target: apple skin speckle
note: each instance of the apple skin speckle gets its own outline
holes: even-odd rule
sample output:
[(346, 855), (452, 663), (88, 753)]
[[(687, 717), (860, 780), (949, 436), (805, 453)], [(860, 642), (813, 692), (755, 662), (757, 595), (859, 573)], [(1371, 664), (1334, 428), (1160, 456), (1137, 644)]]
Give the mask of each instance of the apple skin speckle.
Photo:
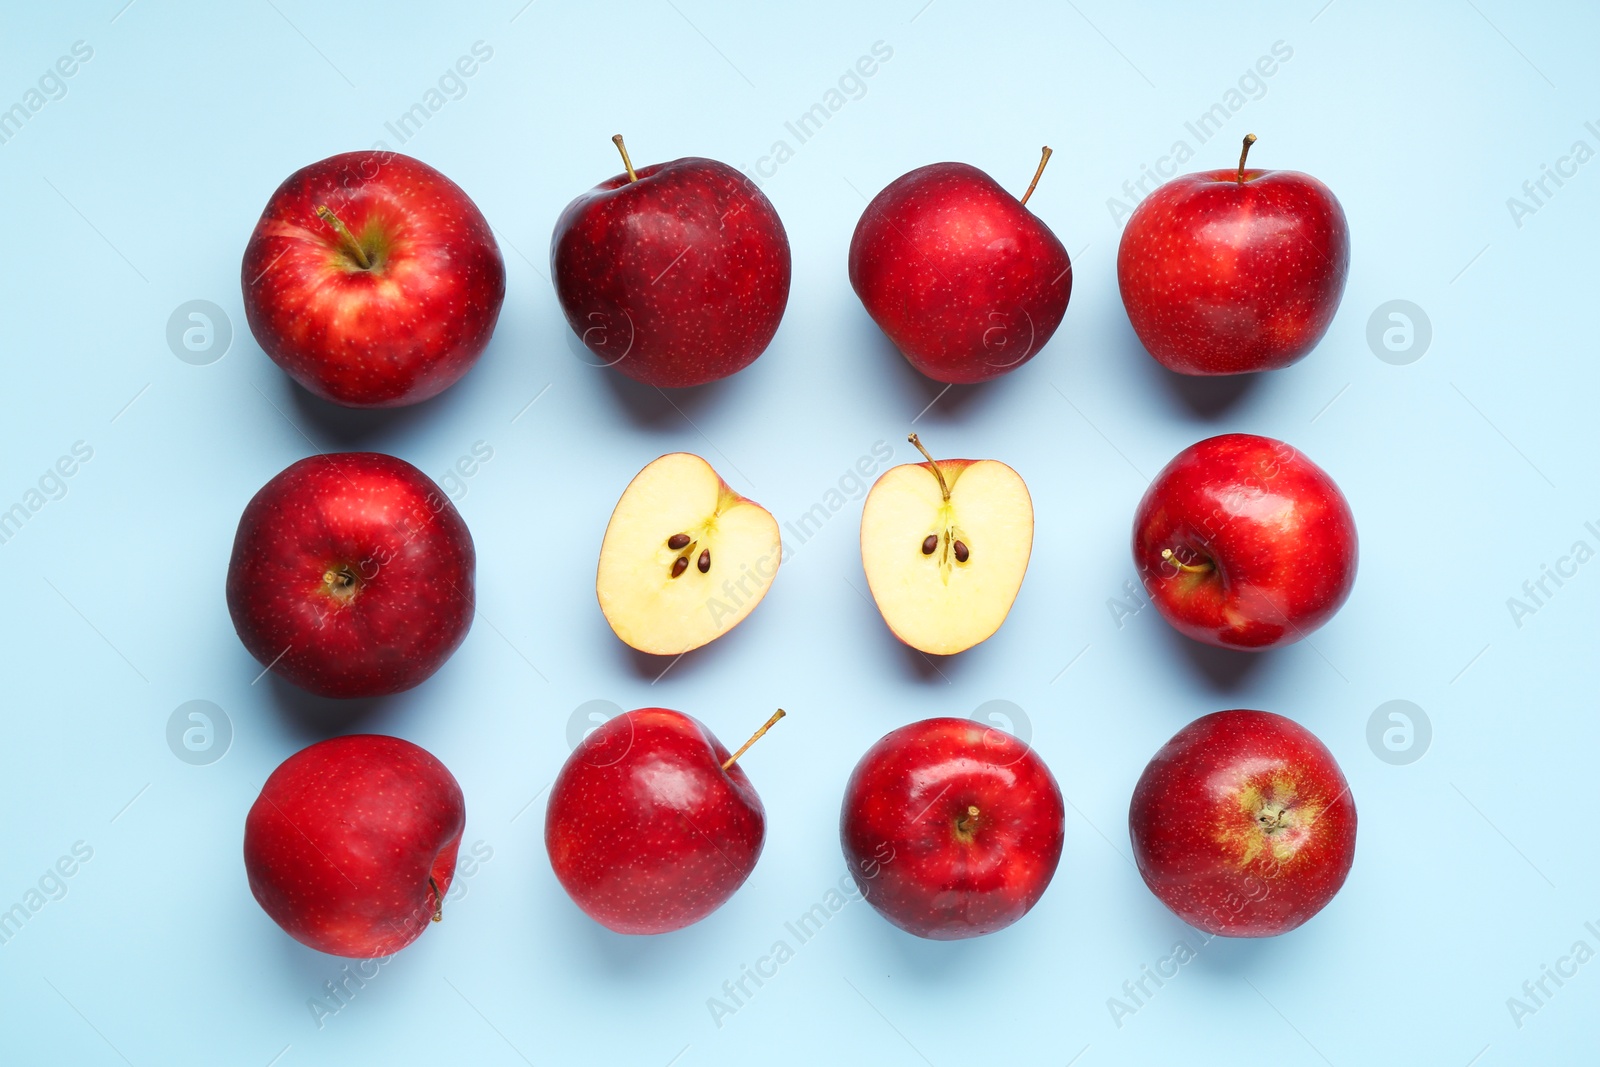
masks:
[[(432, 675), (465, 639), (475, 612), (475, 548), (464, 520), (441, 488), (413, 465), (382, 453), (344, 453), (309, 457), (287, 467), (254, 495), (241, 516), (228, 569), (226, 594), (229, 611), (242, 643), (261, 664), (303, 689), (328, 697), (365, 697), (391, 694), (414, 687)], [(331, 568), (345, 568), (358, 582), (354, 595), (344, 602), (331, 595), (325, 578)]]
[(733, 895), (753, 870), (765, 841), (764, 809), (740, 762), (725, 771), (720, 766), (730, 754), (702, 723), (683, 713), (663, 708), (644, 708), (613, 717), (590, 734), (565, 763), (550, 791), (544, 837), (554, 872), (566, 892), (585, 913), (609, 929), (622, 934), (656, 934), (680, 929), (707, 917)]
[[(1236, 937), (1272, 937), (1300, 926), (1328, 904), (1341, 888), (1353, 864), (1357, 823), (1356, 809), (1347, 782), (1331, 753), (1314, 734), (1283, 716), (1252, 710), (1227, 710), (1204, 716), (1180, 730), (1151, 760), (1135, 787), (1128, 819), (1136, 864), (1149, 889), (1182, 920), (1208, 933)], [(1273, 801), (1272, 812), (1285, 808), (1284, 829), (1270, 835), (1258, 828), (1261, 798)]]
[(409, 741), (383, 735), (348, 735), (316, 743), (287, 758), (269, 777), (245, 819), (244, 860), (251, 891), (266, 913), (297, 941), (319, 951), (352, 958), (384, 957), (410, 944), (428, 926), (453, 877), (465, 818), (464, 799), (458, 782), (438, 759)]
[[(487, 221), (467, 194), (435, 168), (395, 152), (367, 151), (338, 154), (300, 169), (284, 181), (270, 199), (247, 245), (241, 269), (245, 313), (252, 333), (265, 352), (303, 387), (320, 397), (352, 408), (391, 408), (430, 399), (460, 379), (480, 358), (495, 328), (505, 293), (505, 265)], [(342, 250), (336, 230), (317, 216), (317, 207), (326, 205), (353, 235), (378, 249), (372, 270), (360, 270)]]

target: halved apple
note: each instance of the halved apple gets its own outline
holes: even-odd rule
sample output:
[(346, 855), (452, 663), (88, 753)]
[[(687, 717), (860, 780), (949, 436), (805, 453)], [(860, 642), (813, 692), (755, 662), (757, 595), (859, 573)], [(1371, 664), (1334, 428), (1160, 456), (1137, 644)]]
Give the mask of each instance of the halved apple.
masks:
[(671, 453), (654, 460), (636, 475), (622, 494), (608, 525), (600, 551), (596, 587), (601, 610), (617, 636), (634, 649), (658, 655), (677, 655), (708, 643), (740, 623), (766, 595), (780, 564), (782, 549), (778, 523), (764, 508), (732, 491), (704, 459), (689, 453)]
[(927, 463), (903, 464), (886, 471), (875, 483), (864, 504), (861, 531), (863, 566), (874, 600), (890, 630), (903, 642), (926, 653), (948, 655), (968, 649), (993, 635), (1006, 618), (1020, 588), (1030, 558), (1034, 524), (1031, 498), (1023, 480), (1009, 465), (993, 460), (935, 460), (913, 433), (907, 438), (927, 459)]

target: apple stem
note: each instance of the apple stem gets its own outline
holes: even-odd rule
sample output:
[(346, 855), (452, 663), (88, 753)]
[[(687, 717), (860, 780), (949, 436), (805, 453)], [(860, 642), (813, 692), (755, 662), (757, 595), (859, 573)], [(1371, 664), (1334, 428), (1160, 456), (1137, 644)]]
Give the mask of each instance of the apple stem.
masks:
[(940, 485), (944, 502), (948, 503), (950, 499), (950, 491), (941, 471), (933, 457), (923, 445), (917, 434), (913, 432), (907, 438), (922, 454), (926, 459), (928, 465), (934, 474)]
[(1180, 571), (1186, 573), (1203, 573), (1211, 571), (1213, 567), (1209, 561), (1198, 564), (1190, 564), (1182, 562), (1171, 549), (1164, 549), (1161, 554), (1161, 558), (1174, 566)]
[(1021, 198), (1020, 203), (1025, 206), (1034, 191), (1047, 164), (1053, 153), (1049, 146), (1044, 146), (1041, 150), (1042, 156), (1034, 175), (1025, 193)]
[(429, 886), (434, 898), (434, 909), (432, 917), (432, 922), (438, 922), (442, 921), (442, 896), (439, 891), (435, 878), (430, 875), (428, 882)]
[(359, 265), (361, 270), (371, 270), (372, 264), (364, 249), (345, 225), (327, 205), (318, 205), (315, 211), (317, 217), (330, 226), (335, 232), (343, 248)]
[(726, 771), (731, 768), (738, 759), (775, 724), (787, 714), (781, 707), (734, 753), (722, 764), (722, 769)]
[(980, 809), (974, 805), (969, 805), (963, 815), (958, 818), (956, 825), (957, 832), (964, 838), (970, 837), (974, 830), (976, 820), (980, 813)]
[(1257, 138), (1255, 134), (1251, 133), (1247, 133), (1244, 138), (1238, 169), (1238, 182), (1243, 185), (1245, 181), (1245, 175), (1246, 159), (1251, 146), (1256, 142)]
[(619, 150), (631, 183), (637, 181), (638, 177), (625, 146), (623, 137), (620, 133), (613, 135), (612, 140)]

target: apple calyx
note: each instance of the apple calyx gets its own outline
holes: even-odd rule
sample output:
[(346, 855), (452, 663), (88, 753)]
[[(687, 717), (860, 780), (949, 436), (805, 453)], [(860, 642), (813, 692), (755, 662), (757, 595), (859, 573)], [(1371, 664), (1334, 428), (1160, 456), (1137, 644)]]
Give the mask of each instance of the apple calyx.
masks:
[(1258, 140), (1254, 133), (1247, 133), (1244, 138), (1238, 169), (1237, 182), (1242, 185), (1246, 182), (1245, 172), (1246, 160), (1250, 147)]
[(612, 140), (621, 155), (630, 183), (638, 181), (638, 177), (625, 146), (623, 136), (619, 133), (612, 136)]
[(442, 898), (436, 880), (431, 874), (427, 882), (433, 897), (434, 905), (431, 921), (436, 923), (442, 921)]
[(775, 724), (787, 714), (781, 707), (735, 752), (721, 765), (723, 772), (729, 770), (741, 756)]
[(1044, 146), (1041, 150), (1042, 156), (1031, 181), (1025, 193), (1020, 199), (1020, 204), (1025, 206), (1035, 189), (1048, 161), (1053, 153), (1049, 146)]
[(315, 210), (317, 217), (329, 226), (335, 232), (341, 248), (348, 257), (353, 260), (361, 271), (371, 271), (374, 266), (373, 260), (347, 227), (327, 205), (318, 205)]
[[(951, 555), (957, 563), (965, 564), (971, 556), (970, 547), (961, 539), (956, 536), (956, 530), (946, 522), (942, 535), (930, 532), (921, 543), (920, 548), (923, 555), (932, 555), (939, 547), (942, 540), (946, 548), (939, 562), (948, 575)], [(910, 433), (907, 438), (924, 456), (941, 489), (943, 503), (941, 518), (947, 518), (950, 508), (951, 493), (947, 482), (939, 466), (925, 447), (916, 433)]]
[(348, 564), (336, 564), (326, 569), (322, 577), (325, 593), (341, 605), (349, 604), (358, 593), (364, 584), (354, 569)]
[(1162, 550), (1161, 557), (1163, 561), (1175, 567), (1179, 572), (1192, 574), (1209, 573), (1215, 569), (1214, 565), (1210, 559), (1204, 557), (1200, 563), (1185, 563), (1177, 557), (1171, 548)]
[(953, 832), (956, 839), (964, 844), (971, 844), (976, 836), (980, 809), (975, 805), (969, 804), (964, 812), (954, 822)]

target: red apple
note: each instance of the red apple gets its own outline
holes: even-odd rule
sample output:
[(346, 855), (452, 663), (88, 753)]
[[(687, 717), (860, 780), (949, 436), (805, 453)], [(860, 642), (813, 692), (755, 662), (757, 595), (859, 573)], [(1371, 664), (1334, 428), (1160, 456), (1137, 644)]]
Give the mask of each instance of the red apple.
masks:
[(1182, 451), (1154, 478), (1138, 507), (1133, 526), (1133, 557), (1144, 584), (1160, 614), (1179, 631), (1199, 641), (1225, 648), (1258, 650), (1292, 644), (1324, 624), (1349, 597), (1357, 571), (1357, 534), (1348, 502), (1332, 479), (1312, 461), (1282, 441), (1248, 434), (1228, 434), (1206, 439)]
[(1056, 781), (1042, 759), (1025, 743), (1005, 732), (965, 718), (932, 718), (897, 728), (877, 742), (860, 760), (847, 783), (840, 819), (841, 842), (851, 872), (864, 897), (891, 923), (917, 936), (937, 940), (955, 940), (992, 933), (1015, 923), (1037, 903), (1054, 876), (1063, 847), (1063, 800)]
[(505, 292), (505, 266), (487, 221), (469, 197), (442, 173), (414, 159), (384, 150), (335, 155), (293, 173), (272, 195), (246, 247), (242, 268), (244, 308), (252, 332), (264, 351), (294, 379), (315, 395), (349, 407), (384, 408), (413, 404), (435, 396), (462, 377), (480, 357), (493, 333)]
[(1144, 347), (1168, 369), (1190, 375), (1225, 375), (1287, 367), (1304, 357), (1324, 336), (1336, 311), (1346, 283), (1350, 253), (1348, 227), (1342, 207), (1327, 186), (1303, 172), (1245, 169), (1245, 156), (1256, 137), (1247, 135), (1238, 168), (1188, 174), (1171, 180), (1144, 199), (1128, 219), (1120, 243), (1117, 264), (1120, 292), (1134, 330)]
[(791, 260), (787, 235), (773, 205), (746, 175), (721, 162), (692, 156), (634, 170), (619, 135), (615, 138), (627, 170), (571, 201), (557, 221), (551, 243), (551, 271), (558, 299), (572, 329), (600, 361), (641, 382), (663, 388), (695, 386), (722, 379), (748, 366), (769, 346), (784, 313), (790, 288)]
[(1153, 758), (1135, 786), (1129, 814), (1130, 834), (1138, 870), (1153, 893), (1182, 920), (1208, 933), (1236, 937), (1271, 937), (1297, 928), (1328, 904), (1346, 880), (1354, 858), (1357, 816), (1347, 782), (1331, 753), (1312, 733), (1287, 718), (1260, 710), (1229, 710), (1206, 715), (1180, 730)]
[(227, 603), (240, 640), (257, 660), (297, 686), (327, 697), (360, 697), (390, 694), (414, 687), (432, 675), (464, 640), (474, 615), (475, 548), (464, 521), (439, 486), (411, 464), (378, 452), (312, 456), (294, 463), (263, 486), (246, 506), (238, 527), (227, 577)]
[[(854, 232), (849, 250), (849, 278), (867, 312), (916, 369), (939, 382), (967, 384), (991, 380), (1029, 361), (1051, 338), (1067, 309), (1072, 280), (1069, 254), (1050, 228), (1025, 207), (1034, 185), (1019, 200), (984, 172), (964, 163), (944, 162), (918, 168), (889, 183), (867, 206)], [(1036, 185), (1051, 151), (1046, 148), (1033, 180)]]
[(765, 818), (761, 800), (736, 759), (784, 713), (780, 710), (733, 757), (702, 723), (683, 713), (662, 708), (646, 708), (617, 715), (592, 732), (567, 760), (552, 786), (546, 814), (545, 843), (557, 879), (576, 904), (593, 919), (619, 934), (657, 934), (680, 929), (703, 919), (727, 901), (752, 872), (764, 844)]
[(417, 939), (431, 919), (437, 922), (455, 870), (464, 821), (464, 799), (457, 781), (439, 760), (413, 743), (383, 735), (350, 735), (318, 742), (289, 757), (268, 778), (245, 820), (244, 857), (251, 891), (266, 913), (297, 941), (320, 951), (354, 959), (390, 955)]

